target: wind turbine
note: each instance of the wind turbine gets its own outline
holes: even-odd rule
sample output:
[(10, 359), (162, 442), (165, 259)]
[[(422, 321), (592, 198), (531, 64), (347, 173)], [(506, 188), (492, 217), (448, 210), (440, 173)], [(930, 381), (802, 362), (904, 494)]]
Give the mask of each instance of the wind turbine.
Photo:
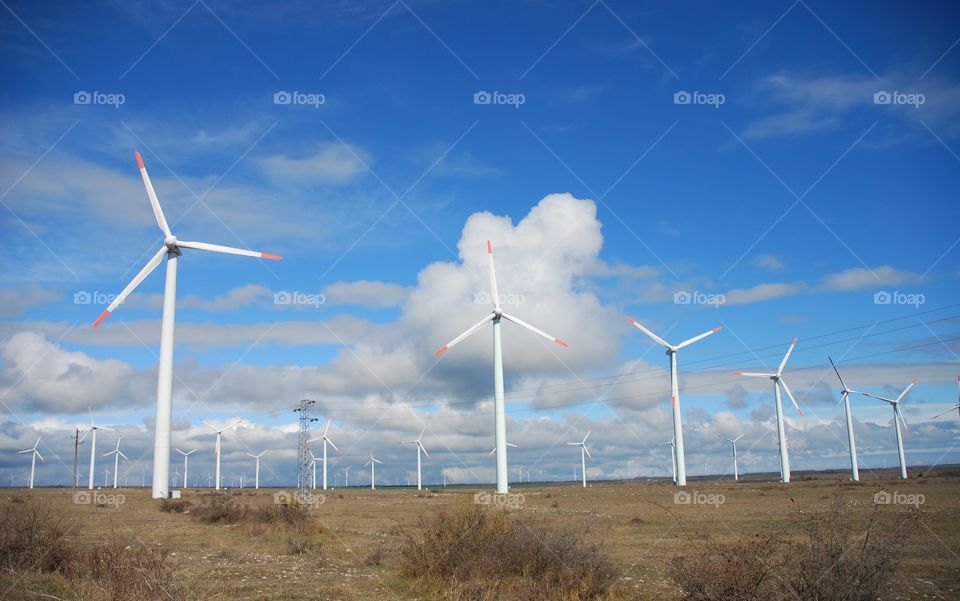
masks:
[(45, 461), (39, 452), (38, 447), (41, 437), (38, 438), (35, 444), (32, 448), (18, 452), (18, 454), (22, 454), (31, 453), (31, 465), (29, 483), (29, 488), (32, 489), (34, 488), (35, 463), (38, 456), (43, 464)]
[(676, 447), (675, 442), (672, 438), (671, 441), (661, 443), (657, 446), (662, 446), (669, 445), (671, 448), (671, 462), (672, 468), (673, 482), (676, 486), (677, 482), (677, 472), (676, 451)]
[(445, 466), (441, 466), (442, 484), (445, 489), (447, 485), (446, 475), (446, 471)]
[(175, 470), (173, 474), (173, 479), (174, 483), (179, 479), (180, 475), (179, 471), (175, 467)]
[(328, 442), (336, 451), (339, 451), (335, 444), (328, 438), (328, 431), (331, 424), (331, 419), (328, 418), (328, 421), (321, 435), (316, 438), (308, 440), (307, 443), (319, 440), (323, 440), (323, 450), (322, 454), (323, 466), (323, 490), (327, 490), (327, 446)]
[(364, 466), (365, 468), (368, 464), (371, 469), (371, 490), (375, 489), (375, 465), (384, 463), (382, 461), (375, 459), (371, 450), (370, 459)]
[[(507, 442), (506, 446), (515, 448), (519, 448), (519, 445)], [(497, 448), (495, 447), (487, 454), (490, 456), (496, 454)]]
[[(935, 415), (932, 419), (936, 419), (954, 410), (958, 410), (958, 415), (960, 415), (960, 403), (953, 406), (949, 409), (939, 414)], [(957, 379), (958, 385), (958, 389), (960, 389), (960, 375)]]
[(267, 451), (266, 449), (259, 454), (246, 453), (247, 455), (255, 459), (255, 489), (259, 489), (259, 479), (260, 459)]
[(317, 470), (316, 466), (319, 459), (313, 453), (312, 449), (308, 449), (308, 452), (311, 459), (312, 471), (312, 483), (311, 487), (314, 491), (316, 489), (317, 477)]
[(88, 481), (88, 489), (93, 491), (94, 485), (95, 466), (96, 450), (96, 442), (97, 430), (103, 429), (109, 431), (115, 431), (114, 429), (103, 426), (99, 426), (95, 424), (90, 406), (88, 404), (88, 411), (91, 421), (91, 428), (85, 433), (83, 438), (85, 438), (87, 433), (91, 435), (90, 457), (90, 461)]
[(157, 224), (165, 237), (162, 246), (140, 271), (110, 304), (93, 324), (94, 329), (113, 311), (117, 308), (138, 285), (157, 268), (166, 255), (167, 263), (161, 326), (161, 338), (159, 362), (152, 483), (152, 498), (167, 498), (169, 491), (169, 454), (171, 438), (172, 404), (172, 386), (177, 274), (178, 258), (185, 248), (268, 259), (279, 260), (280, 256), (259, 252), (200, 242), (181, 242), (171, 233), (139, 151), (134, 153)]
[(344, 487), (347, 488), (349, 487), (349, 470), (351, 469), (352, 465), (344, 467), (343, 469), (345, 477), (344, 483)]
[[(215, 453), (215, 490), (221, 490), (221, 442), (222, 432), (231, 427), (235, 427), (236, 423), (226, 425), (219, 429), (201, 419), (202, 422), (216, 434)], [(154, 486), (156, 486), (156, 478), (154, 475)]]
[(108, 479), (111, 472), (110, 472), (109, 468), (104, 468), (104, 480), (103, 487), (106, 488), (107, 486)]
[(788, 452), (781, 400), (781, 386), (802, 418), (803, 414), (786, 383), (782, 378), (782, 372), (799, 339), (794, 338), (776, 373), (757, 373), (737, 371), (733, 374), (750, 377), (761, 377), (768, 378), (774, 382), (779, 449), (781, 470), (781, 482), (790, 483), (790, 470)]
[(184, 489), (188, 488), (188, 464), (189, 456), (198, 449), (194, 449), (188, 452), (184, 452), (178, 449), (174, 449), (179, 453), (184, 456), (184, 462), (183, 485)]
[(413, 440), (399, 442), (398, 444), (415, 444), (417, 447), (417, 489), (422, 491), (421, 468), (421, 452), (429, 457), (429, 455), (426, 450), (421, 441), (422, 437), (426, 429), (425, 425), (417, 439)]
[(851, 465), (851, 480), (855, 482), (859, 481), (859, 473), (851, 409), (849, 396), (851, 393), (862, 394), (847, 387), (831, 357), (827, 356), (841, 384), (842, 389), (841, 400), (844, 404), (845, 416)]
[(579, 446), (581, 450), (581, 463), (582, 485), (585, 489), (587, 485), (586, 480), (586, 467), (585, 460), (586, 456), (590, 456), (592, 458), (587, 448), (585, 443), (591, 432), (589, 429), (583, 440), (579, 442), (569, 442), (567, 445)]
[(114, 450), (104, 454), (104, 458), (110, 455), (115, 455), (115, 463), (113, 484), (113, 488), (116, 489), (117, 487), (117, 482), (119, 467), (119, 458), (122, 457), (126, 460), (128, 460), (127, 456), (120, 451), (120, 441), (122, 437), (118, 436), (117, 444)]
[(884, 401), (888, 403), (892, 406), (894, 415), (894, 423), (897, 441), (899, 458), (902, 478), (907, 479), (907, 474), (906, 463), (901, 430), (901, 422), (904, 428), (909, 429), (900, 411), (899, 404), (913, 386), (918, 382), (915, 378), (896, 399), (892, 399), (868, 393), (859, 393), (865, 396)]
[(744, 435), (742, 434), (734, 439), (729, 439), (725, 437), (721, 437), (731, 443), (732, 446), (733, 458), (734, 475), (735, 481), (739, 480), (738, 466), (737, 459), (736, 442), (740, 440)]
[(478, 331), (489, 322), (493, 324), (494, 366), (494, 383), (495, 433), (496, 447), (499, 451), (496, 458), (497, 494), (504, 494), (508, 492), (508, 478), (503, 371), (502, 349), (500, 328), (501, 320), (505, 319), (566, 348), (568, 344), (525, 322), (502, 311), (497, 286), (494, 265), (492, 244), (488, 239), (487, 246), (491, 293), (494, 304), (493, 311), (482, 320), (465, 331), (435, 352), (437, 358), (450, 348)]
[(674, 434), (673, 439), (675, 444), (674, 451), (676, 467), (676, 486), (686, 486), (685, 456), (679, 393), (677, 362), (677, 351), (719, 331), (722, 327), (717, 327), (685, 341), (677, 345), (672, 345), (656, 335), (631, 317), (627, 316), (625, 318), (658, 344), (664, 347), (669, 358), (671, 377), (671, 391)]

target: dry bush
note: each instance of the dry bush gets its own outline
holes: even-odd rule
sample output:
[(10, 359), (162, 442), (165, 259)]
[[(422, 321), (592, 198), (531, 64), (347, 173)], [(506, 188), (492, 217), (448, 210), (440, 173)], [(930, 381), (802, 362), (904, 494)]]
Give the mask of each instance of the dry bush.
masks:
[(188, 500), (180, 498), (182, 499), (161, 499), (160, 502), (159, 508), (161, 512), (174, 513), (185, 513), (190, 509), (191, 504)]
[(561, 599), (573, 601), (604, 598), (610, 594), (618, 577), (612, 564), (597, 546), (586, 542), (581, 533), (568, 530), (554, 530), (508, 517), (503, 511), (461, 501), (452, 511), (442, 511), (422, 521), (419, 536), (409, 536), (400, 566), (401, 575), (427, 581), (443, 581), (449, 586), (450, 594), (463, 599), (518, 599), (522, 600)]
[(188, 598), (185, 589), (181, 587), (174, 576), (176, 567), (168, 558), (164, 552), (140, 545), (128, 545), (115, 539), (107, 543), (93, 546), (77, 556), (80, 558), (69, 566), (68, 577), (75, 582), (74, 588), (79, 592), (82, 599), (109, 599), (115, 601), (140, 601), (147, 599), (179, 600)]
[(383, 546), (378, 546), (364, 558), (363, 563), (366, 566), (382, 566), (385, 552)]
[(206, 504), (198, 506), (191, 511), (191, 516), (196, 520), (204, 523), (213, 524), (235, 524), (239, 522), (243, 516), (244, 510), (234, 501), (226, 497), (218, 495), (210, 498)]
[(66, 529), (63, 525), (63, 518), (54, 514), (46, 506), (34, 501), (24, 502), (20, 499), (16, 499), (6, 505), (0, 518), (0, 568), (11, 571), (22, 570), (48, 572), (60, 571), (74, 560), (74, 551), (64, 540)]
[(782, 560), (778, 559), (782, 545), (775, 535), (758, 535), (751, 539), (731, 544), (716, 544), (709, 540), (707, 549), (674, 558), (670, 568), (670, 575), (683, 591), (684, 599), (691, 601), (750, 601), (773, 598), (779, 588), (772, 572), (782, 567)]

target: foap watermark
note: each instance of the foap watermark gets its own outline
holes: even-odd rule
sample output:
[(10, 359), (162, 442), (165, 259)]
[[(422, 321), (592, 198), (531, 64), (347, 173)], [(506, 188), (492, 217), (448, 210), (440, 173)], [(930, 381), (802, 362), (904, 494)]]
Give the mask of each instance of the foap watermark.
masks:
[(920, 93), (910, 93), (898, 91), (889, 92), (887, 91), (877, 91), (872, 98), (875, 105), (908, 105), (918, 109), (920, 105), (925, 104), (926, 99), (924, 94)]
[(74, 93), (73, 98), (74, 105), (103, 105), (112, 106), (116, 108), (125, 103), (125, 95), (121, 93), (111, 93), (96, 91), (90, 92), (81, 90)]
[(908, 505), (917, 508), (921, 505), (925, 505), (925, 495), (921, 494), (907, 494), (896, 491), (892, 493), (880, 489), (873, 497), (875, 505)]
[(309, 93), (297, 91), (290, 92), (281, 90), (274, 93), (273, 98), (273, 104), (278, 105), (312, 106), (317, 109), (326, 102), (325, 94), (319, 93)]
[(321, 293), (309, 293), (297, 291), (288, 291), (284, 290), (274, 293), (274, 305), (312, 306), (318, 308), (326, 302), (325, 295)]
[(299, 495), (297, 492), (280, 491), (273, 494), (273, 502), (277, 505), (300, 505), (308, 509), (313, 509), (325, 503), (326, 499), (325, 495), (308, 490)]
[(115, 293), (108, 294), (96, 291), (81, 291), (74, 292), (73, 297), (73, 303), (76, 305), (106, 305), (110, 304), (119, 296)]
[(712, 106), (718, 108), (725, 103), (725, 95), (721, 93), (708, 93), (697, 91), (689, 92), (681, 90), (674, 93), (673, 98), (673, 103), (677, 105), (703, 105)]
[(476, 105), (503, 105), (514, 106), (514, 108), (518, 108), (525, 103), (525, 95), (521, 93), (505, 93), (497, 91), (489, 92), (481, 90), (473, 94), (473, 103)]
[[(525, 296), (521, 294), (499, 294), (499, 304), (503, 306), (518, 306), (525, 303)], [(474, 304), (487, 305), (492, 304), (493, 300), (492, 296), (489, 292), (481, 291), (474, 294), (473, 300)]]
[(887, 291), (876, 291), (873, 296), (873, 302), (877, 305), (903, 305), (912, 306), (917, 309), (926, 302), (925, 294), (919, 293), (907, 293), (896, 291), (891, 292)]
[(698, 291), (678, 291), (674, 293), (674, 303), (686, 305), (710, 305), (717, 308), (726, 302), (725, 295), (719, 293), (715, 294), (709, 293), (705, 293)]
[(475, 492), (473, 499), (475, 504), (482, 505), (492, 506), (505, 509), (517, 509), (525, 503), (525, 496), (521, 493), (492, 493), (484, 491)]
[(674, 493), (674, 504), (681, 505), (711, 505), (718, 508), (725, 503), (725, 495), (718, 493), (706, 493), (695, 491), (679, 491)]
[(125, 503), (125, 495), (118, 493), (105, 493), (98, 491), (77, 491), (72, 494), (74, 504), (82, 505), (109, 506), (119, 509), (119, 507)]

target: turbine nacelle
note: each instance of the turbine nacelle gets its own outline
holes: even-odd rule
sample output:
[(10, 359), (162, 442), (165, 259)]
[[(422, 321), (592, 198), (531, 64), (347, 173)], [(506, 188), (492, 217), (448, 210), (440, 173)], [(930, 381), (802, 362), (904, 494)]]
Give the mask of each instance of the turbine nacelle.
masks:
[(172, 251), (177, 250), (177, 241), (178, 243), (177, 237), (171, 234), (165, 237), (164, 242), (165, 246)]

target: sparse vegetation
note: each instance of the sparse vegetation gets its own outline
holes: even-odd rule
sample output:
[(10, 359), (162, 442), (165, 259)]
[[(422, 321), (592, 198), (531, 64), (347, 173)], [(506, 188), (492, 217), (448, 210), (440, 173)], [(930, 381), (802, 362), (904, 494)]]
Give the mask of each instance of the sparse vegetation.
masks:
[(188, 513), (191, 504), (188, 500), (182, 499), (161, 499), (159, 507), (160, 511), (170, 513)]

